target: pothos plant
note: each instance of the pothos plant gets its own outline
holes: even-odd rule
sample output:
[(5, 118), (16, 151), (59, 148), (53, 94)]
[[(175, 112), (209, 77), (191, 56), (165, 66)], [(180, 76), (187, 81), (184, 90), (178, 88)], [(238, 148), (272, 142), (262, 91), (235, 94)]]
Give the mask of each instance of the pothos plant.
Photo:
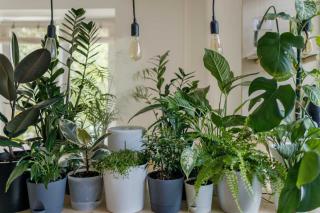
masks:
[[(281, 34), (277, 26), (277, 32), (268, 32), (259, 39), (257, 47), (257, 52), (262, 68), (273, 78), (265, 78), (261, 77), (254, 80), (249, 87), (250, 102), (249, 104), (250, 114), (248, 118), (248, 125), (256, 132), (266, 132), (271, 130), (273, 132), (267, 134), (271, 141), (275, 142), (275, 147), (282, 158), (284, 163), (287, 168), (287, 177), (280, 195), (278, 213), (304, 211), (310, 211), (320, 206), (320, 199), (318, 191), (320, 184), (320, 160), (317, 148), (320, 144), (318, 133), (319, 129), (308, 114), (307, 107), (310, 102), (320, 107), (319, 100), (320, 90), (318, 85), (310, 85), (305, 82), (306, 77), (317, 78), (319, 70), (307, 71), (303, 69), (302, 62), (302, 52), (306, 45), (306, 41), (302, 35), (307, 31), (306, 27), (311, 20), (319, 14), (319, 2), (311, 0), (295, 0), (295, 4), (296, 14), (292, 15), (283, 12), (277, 13), (276, 8), (272, 5), (266, 13), (265, 18), (275, 19), (278, 26), (278, 19), (281, 18), (289, 21), (290, 25), (290, 31)], [(293, 86), (285, 80), (291, 80), (295, 82)], [(272, 8), (274, 13), (268, 14)], [(290, 121), (290, 116), (295, 117)], [(291, 115), (294, 109), (294, 116)]]
[(0, 73), (1, 77), (0, 84), (0, 95), (4, 97), (11, 109), (11, 114), (9, 118), (7, 116), (0, 112), (0, 119), (4, 124), (3, 132), (6, 136), (0, 136), (0, 146), (7, 147), (10, 155), (9, 160), (17, 160), (12, 147), (21, 147), (22, 142), (19, 138), (22, 134), (26, 132), (29, 127), (39, 122), (42, 108), (43, 109), (54, 103), (57, 100), (47, 100), (21, 108), (18, 107), (18, 103), (27, 93), (23, 88), (23, 84), (29, 84), (39, 79), (48, 69), (51, 61), (50, 54), (46, 49), (40, 49), (36, 50), (25, 57), (24, 59), (20, 60), (19, 47), (17, 38), (15, 34), (13, 34), (11, 43), (12, 63), (10, 61), (4, 54), (0, 54)]

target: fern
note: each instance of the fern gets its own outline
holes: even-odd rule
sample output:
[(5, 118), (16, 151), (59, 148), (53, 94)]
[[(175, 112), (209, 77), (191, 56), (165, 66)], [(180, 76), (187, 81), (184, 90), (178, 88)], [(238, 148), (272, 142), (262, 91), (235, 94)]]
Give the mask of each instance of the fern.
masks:
[(224, 175), (225, 173), (226, 182), (229, 189), (236, 204), (240, 212), (242, 213), (242, 210), (240, 206), (238, 198), (239, 196), (238, 179), (238, 177), (235, 171), (231, 170), (225, 170)]
[(248, 178), (247, 174), (248, 170), (247, 172), (247, 167), (242, 156), (240, 152), (238, 152), (239, 166), (241, 178), (243, 181), (244, 185), (246, 188), (247, 192), (251, 194), (252, 195), (254, 194), (250, 180)]

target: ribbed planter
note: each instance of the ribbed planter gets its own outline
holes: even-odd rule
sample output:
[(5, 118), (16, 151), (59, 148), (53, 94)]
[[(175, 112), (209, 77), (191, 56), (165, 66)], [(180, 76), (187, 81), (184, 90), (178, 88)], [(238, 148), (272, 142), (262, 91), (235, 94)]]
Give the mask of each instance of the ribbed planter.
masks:
[[(261, 201), (262, 193), (262, 188), (260, 183), (256, 177), (253, 178), (252, 188), (253, 190), (253, 194), (247, 191), (247, 190), (243, 181), (240, 176), (240, 174), (238, 174), (238, 186), (239, 190), (238, 201), (241, 209), (243, 213), (259, 213), (259, 210)], [(240, 213), (240, 212), (232, 195), (226, 181), (226, 178), (222, 178), (224, 179), (218, 184), (218, 196), (220, 205), (224, 212), (229, 213)]]
[(180, 211), (181, 207), (182, 196), (183, 186), (184, 180), (182, 175), (181, 178), (180, 178), (172, 180), (160, 180), (155, 178), (157, 172), (153, 172), (153, 173), (148, 174), (148, 179), (147, 177), (148, 182), (150, 198), (151, 206), (152, 211), (158, 213), (176, 213)]
[(88, 211), (92, 210), (96, 208), (100, 205), (101, 201), (103, 185), (102, 177), (103, 176), (99, 175), (92, 177), (74, 177), (73, 172), (68, 174), (68, 181), (70, 192), (71, 204), (72, 208), (77, 210), (84, 211)]
[[(9, 177), (11, 173), (16, 166), (16, 162), (0, 162), (0, 212), (11, 213), (22, 211), (29, 209), (28, 196), (26, 180), (29, 178), (29, 174), (26, 173), (14, 180), (9, 189), (8, 192), (5, 192), (6, 184)], [(3, 161), (9, 158), (7, 153), (0, 153), (0, 160)]]
[(32, 212), (35, 213), (45, 212), (46, 213), (60, 213), (63, 211), (64, 203), (64, 198), (67, 178), (62, 179), (55, 182), (49, 183), (48, 187), (46, 188), (44, 184), (37, 184), (33, 183), (28, 180), (27, 183), (29, 198), (30, 207)]
[(136, 151), (140, 151), (143, 149), (143, 145), (142, 141), (145, 130), (144, 128), (135, 126), (118, 126), (120, 127), (115, 127), (111, 128), (108, 130), (111, 134), (108, 138), (108, 149), (113, 152), (115, 152), (126, 149)]
[(192, 179), (188, 181), (185, 181), (185, 187), (186, 191), (187, 201), (189, 212), (194, 213), (207, 213), (211, 212), (212, 207), (213, 189), (213, 185), (212, 183), (207, 185), (201, 186), (197, 195), (196, 190), (194, 184), (194, 180), (196, 179)]
[(144, 165), (136, 167), (132, 168), (127, 175), (123, 176), (109, 172), (105, 172), (103, 179), (104, 183), (106, 198), (106, 204), (107, 208), (110, 212), (119, 213), (132, 213), (141, 211), (144, 207), (145, 193), (145, 181), (147, 173)]

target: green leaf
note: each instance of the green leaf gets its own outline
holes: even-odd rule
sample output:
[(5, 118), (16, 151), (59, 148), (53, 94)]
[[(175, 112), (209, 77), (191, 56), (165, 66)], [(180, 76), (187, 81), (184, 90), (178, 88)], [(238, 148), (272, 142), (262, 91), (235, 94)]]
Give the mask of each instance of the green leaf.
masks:
[(12, 65), (8, 58), (5, 55), (1, 54), (0, 55), (0, 95), (1, 95), (5, 98), (10, 101), (14, 100), (16, 97), (16, 91), (14, 83), (14, 73)]
[(99, 161), (103, 159), (107, 156), (111, 154), (111, 153), (108, 149), (104, 149), (102, 148), (100, 149), (99, 149), (94, 152), (92, 157), (91, 158), (92, 160)]
[(304, 85), (303, 88), (305, 94), (313, 104), (320, 107), (320, 88), (313, 86), (308, 85)]
[(295, 7), (297, 14), (297, 18), (301, 21), (305, 21), (310, 19), (317, 14), (317, 6), (315, 1), (313, 0), (295, 0)]
[(19, 50), (19, 46), (17, 38), (15, 33), (12, 33), (11, 46), (11, 54), (12, 60), (14, 65), (17, 66), (19, 63), (20, 59)]
[(103, 135), (96, 140), (93, 144), (90, 150), (92, 151), (93, 150), (99, 146), (100, 144), (104, 142), (107, 137), (111, 135), (111, 133), (107, 133)]
[(301, 191), (303, 192), (301, 198), (299, 205), (297, 209), (297, 212), (308, 212), (320, 207), (320, 192), (319, 194), (320, 188), (320, 176), (318, 176), (313, 182), (305, 185), (301, 187)]
[(72, 143), (76, 145), (81, 146), (81, 144), (77, 136), (77, 128), (76, 124), (71, 121), (65, 119), (61, 119), (59, 123), (60, 130), (62, 134), (65, 138), (67, 140)]
[(134, 118), (144, 113), (154, 110), (158, 109), (163, 105), (159, 104), (152, 104), (154, 105), (149, 105), (136, 113), (135, 115), (130, 118), (129, 122)]
[(245, 124), (246, 118), (245, 116), (237, 115), (230, 115), (232, 116), (227, 116), (223, 118), (222, 119), (222, 124), (224, 127), (228, 127), (243, 126)]
[(218, 83), (218, 85), (221, 91), (226, 94), (230, 91), (231, 84), (229, 83), (231, 82), (233, 78), (233, 74), (227, 61), (222, 55), (214, 51), (207, 49), (205, 51), (204, 59), (203, 57), (204, 64), (207, 70), (214, 76)]
[(292, 168), (288, 171), (287, 179), (286, 179), (284, 187), (281, 192), (279, 200), (279, 205), (277, 211), (277, 213), (295, 213), (300, 201), (300, 190), (297, 188), (296, 183), (298, 172), (298, 168), (297, 166)]
[(1, 136), (0, 137), (0, 147), (12, 147), (21, 148), (22, 146), (22, 145), (14, 141), (13, 141), (8, 138)]
[(2, 121), (5, 125), (8, 121), (8, 120), (4, 114), (0, 112), (0, 121)]
[(181, 167), (183, 171), (187, 178), (188, 179), (191, 173), (195, 166), (197, 161), (198, 151), (196, 148), (190, 147), (188, 147), (184, 149), (181, 155), (180, 161)]
[(307, 141), (304, 146), (304, 150), (308, 152), (312, 151), (318, 153), (316, 154), (320, 155), (320, 139), (318, 138), (312, 138), (308, 140)]
[(28, 170), (29, 166), (29, 165), (28, 161), (20, 161), (13, 171), (12, 172), (9, 177), (6, 184), (6, 193), (9, 190), (10, 186), (15, 179), (19, 177)]
[[(279, 125), (281, 121), (285, 118), (290, 114), (294, 107), (295, 101), (295, 93), (291, 86), (287, 85), (277, 86), (277, 82), (273, 79), (268, 79), (261, 77), (259, 77), (252, 82), (249, 88), (249, 96), (256, 92), (264, 92), (251, 99), (249, 106), (250, 111), (253, 107), (257, 108), (248, 116), (248, 124), (254, 131), (259, 132), (268, 131)], [(281, 104), (280, 106), (278, 103), (279, 101)]]
[(318, 154), (314, 152), (306, 152), (303, 157), (301, 162), (300, 165), (297, 182), (297, 187), (299, 188), (304, 185), (312, 182), (319, 176), (320, 172), (320, 160)]
[(19, 82), (20, 83), (26, 83), (31, 82), (41, 77), (48, 69), (50, 65), (51, 59), (50, 53), (48, 50), (44, 49), (38, 49), (33, 52), (25, 57), (18, 65), (16, 68), (14, 75), (15, 81)]
[(279, 81), (283, 81), (289, 79), (295, 71), (294, 62), (295, 57), (295, 53), (293, 48), (300, 48), (300, 49), (304, 48), (304, 40), (302, 36), (296, 36), (289, 32), (281, 34), (281, 35), (277, 33), (273, 32), (268, 32), (258, 41), (257, 53), (260, 60), (260, 63), (266, 72)]
[(84, 145), (86, 146), (90, 143), (92, 139), (90, 135), (86, 130), (82, 129), (77, 129), (77, 137), (80, 142)]

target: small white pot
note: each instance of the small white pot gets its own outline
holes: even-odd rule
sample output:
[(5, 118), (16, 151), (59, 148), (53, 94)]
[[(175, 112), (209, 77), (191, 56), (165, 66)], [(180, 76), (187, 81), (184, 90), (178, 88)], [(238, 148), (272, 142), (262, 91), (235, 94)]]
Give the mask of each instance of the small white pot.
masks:
[(143, 142), (142, 144), (143, 137), (145, 130), (144, 128), (135, 126), (119, 126), (117, 127), (113, 127), (108, 130), (111, 134), (108, 138), (108, 149), (112, 151), (113, 152), (117, 152), (121, 150), (128, 149), (128, 150), (141, 151), (143, 148)]
[[(239, 190), (238, 201), (241, 209), (243, 213), (258, 213), (259, 211), (261, 201), (262, 193), (262, 187), (257, 177), (254, 177), (252, 185), (253, 195), (249, 192), (248, 192), (242, 179), (241, 178), (239, 172), (238, 174), (238, 186)], [(226, 178), (224, 177), (222, 181), (218, 184), (218, 192), (219, 202), (222, 209), (227, 213), (240, 213), (240, 212), (226, 182)]]
[(127, 176), (122, 176), (118, 174), (115, 174), (111, 172), (105, 172), (104, 177), (104, 183), (106, 198), (106, 204), (107, 208), (110, 212), (119, 213), (130, 213), (137, 212), (141, 211), (144, 207), (145, 193), (145, 183), (147, 172), (144, 164), (141, 166), (135, 167), (130, 170)]
[[(205, 185), (206, 186), (201, 186), (197, 196), (196, 193), (195, 186), (185, 181), (185, 185), (186, 193), (188, 208), (191, 213), (207, 213), (211, 212), (212, 205), (213, 189), (213, 184)], [(190, 179), (191, 181), (195, 179)]]

